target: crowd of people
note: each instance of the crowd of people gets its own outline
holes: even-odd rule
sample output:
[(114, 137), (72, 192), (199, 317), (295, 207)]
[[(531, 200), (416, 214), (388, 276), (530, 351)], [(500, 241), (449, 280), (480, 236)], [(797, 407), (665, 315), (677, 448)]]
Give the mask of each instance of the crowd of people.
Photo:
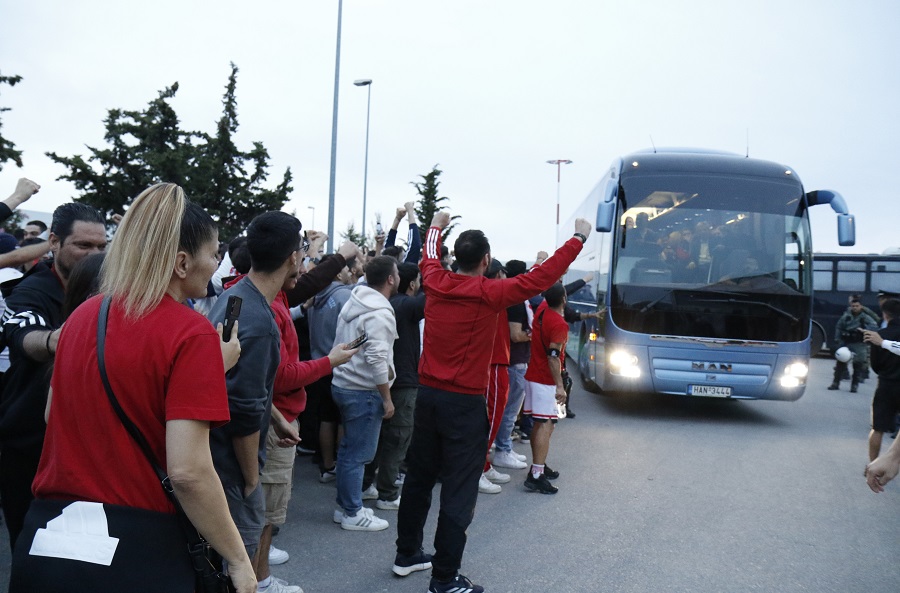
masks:
[[(132, 590), (194, 591), (197, 586), (194, 562), (186, 551), (199, 532), (217, 553), (237, 592), (300, 593), (301, 587), (273, 576), (271, 568), (289, 556), (271, 543), (286, 522), (297, 455), (313, 454), (322, 483), (336, 483), (334, 522), (347, 531), (381, 531), (396, 523), (397, 545), (392, 571), (400, 577), (431, 568), (431, 593), (484, 591), (459, 572), (478, 494), (496, 494), (513, 478), (497, 468), (529, 469), (522, 488), (553, 495), (560, 472), (547, 465), (552, 428), (560, 418), (573, 417), (565, 361), (566, 321), (587, 316), (567, 308), (567, 297), (591, 278), (564, 286), (559, 281), (591, 233), (591, 223), (578, 219), (572, 237), (551, 256), (541, 251), (531, 269), (522, 260), (494, 261), (487, 236), (474, 229), (460, 233), (451, 251), (441, 243), (450, 216), (441, 212), (420, 232), (412, 202), (397, 209), (393, 225), (369, 253), (346, 241), (334, 253), (324, 254), (326, 234), (304, 229), (296, 218), (283, 212), (259, 213), (241, 236), (221, 245), (214, 220), (175, 184), (159, 183), (142, 192), (110, 230), (99, 212), (80, 202), (59, 206), (48, 229), (28, 223), (21, 238), (0, 236), (2, 268), (12, 270), (3, 286), (2, 346), (10, 353), (0, 396), (0, 495), (13, 553), (10, 591)], [(441, 483), (434, 553), (426, 553), (423, 532), (437, 481)], [(1, 219), (41, 188), (25, 178), (0, 208)], [(511, 448), (516, 438), (531, 443), (532, 463)], [(405, 218), (410, 226), (405, 246), (397, 243), (398, 227)]]
[[(0, 394), (0, 496), (13, 554), (10, 591), (194, 591), (198, 589), (194, 541), (205, 538), (238, 592), (302, 593), (301, 587), (273, 576), (271, 566), (287, 562), (288, 554), (273, 545), (273, 536), (286, 525), (297, 455), (313, 454), (321, 482), (336, 484), (334, 522), (346, 531), (382, 531), (395, 522), (397, 535), (392, 572), (400, 577), (431, 569), (430, 593), (481, 593), (484, 589), (459, 573), (478, 494), (497, 494), (513, 478), (499, 469), (527, 469), (524, 490), (555, 495), (560, 471), (549, 467), (551, 436), (559, 419), (573, 417), (565, 361), (568, 322), (587, 316), (569, 309), (566, 296), (583, 288), (590, 277), (565, 286), (559, 281), (588, 238), (592, 224), (578, 218), (573, 235), (551, 255), (541, 251), (530, 269), (523, 260), (495, 261), (485, 233), (467, 229), (456, 238), (452, 252), (441, 243), (450, 215), (440, 211), (421, 233), (412, 202), (398, 209), (392, 226), (369, 253), (346, 241), (334, 253), (324, 254), (325, 237), (284, 212), (259, 213), (241, 236), (221, 245), (214, 220), (175, 184), (159, 183), (142, 192), (118, 221), (109, 246), (107, 223), (96, 209), (77, 202), (57, 207), (49, 230), (30, 224), (0, 260), (10, 271), (3, 288), (2, 345), (10, 355)], [(881, 300), (882, 330), (864, 325), (838, 332), (845, 341), (873, 344), (871, 363), (880, 378), (874, 401), (867, 483), (877, 492), (899, 472), (900, 440), (879, 457), (882, 435), (897, 412), (900, 381), (900, 299)], [(424, 531), (436, 483), (441, 483), (434, 553), (427, 552)], [(41, 188), (24, 178), (0, 208), (2, 218)], [(530, 443), (531, 463), (511, 446), (515, 438)], [(405, 247), (397, 244), (398, 226), (405, 217), (410, 227)], [(856, 301), (847, 315), (862, 316)]]

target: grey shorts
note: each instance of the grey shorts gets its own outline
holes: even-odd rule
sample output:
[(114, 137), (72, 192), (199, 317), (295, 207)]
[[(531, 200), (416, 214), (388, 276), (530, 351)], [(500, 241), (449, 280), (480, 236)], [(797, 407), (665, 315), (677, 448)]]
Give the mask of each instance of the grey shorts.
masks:
[(263, 491), (261, 484), (248, 496), (244, 498), (242, 486), (223, 484), (223, 486), (231, 516), (240, 534), (249, 557), (252, 558), (257, 552), (262, 532), (265, 525), (265, 503)]

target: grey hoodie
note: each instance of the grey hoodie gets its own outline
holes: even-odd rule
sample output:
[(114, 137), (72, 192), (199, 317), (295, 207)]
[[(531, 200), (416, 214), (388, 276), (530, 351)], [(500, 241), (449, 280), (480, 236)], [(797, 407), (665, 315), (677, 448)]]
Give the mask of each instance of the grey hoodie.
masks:
[(314, 360), (328, 355), (333, 346), (338, 317), (343, 306), (349, 299), (353, 287), (335, 281), (315, 296), (312, 304), (307, 313), (309, 326), (311, 357)]
[(388, 299), (379, 292), (367, 286), (356, 286), (352, 291), (350, 298), (340, 312), (334, 344), (347, 343), (356, 338), (364, 331), (368, 334), (368, 340), (361, 348), (360, 352), (351, 358), (349, 362), (333, 369), (333, 385), (344, 389), (372, 391), (376, 389), (376, 385), (392, 383), (395, 378), (395, 371), (393, 361), (393, 343), (398, 338), (394, 311)]

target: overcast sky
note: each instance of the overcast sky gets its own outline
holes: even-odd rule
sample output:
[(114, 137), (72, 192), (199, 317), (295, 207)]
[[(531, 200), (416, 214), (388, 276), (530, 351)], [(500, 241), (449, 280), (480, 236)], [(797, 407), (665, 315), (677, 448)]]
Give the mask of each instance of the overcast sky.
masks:
[[(690, 146), (745, 153), (749, 134), (749, 155), (790, 165), (808, 190), (830, 188), (843, 194), (857, 219), (857, 247), (838, 248), (834, 215), (827, 206), (812, 210), (816, 251), (877, 252), (900, 244), (892, 175), (898, 167), (900, 72), (899, 2), (895, 0), (667, 0), (616, 2), (509, 0), (345, 0), (343, 13), (335, 231), (361, 221), (367, 92), (351, 83), (358, 78), (373, 78), (368, 187), (368, 227), (379, 210), (389, 221), (396, 206), (416, 197), (410, 183), (439, 163), (443, 191), (464, 228), (482, 228), (490, 238), (496, 258), (532, 259), (538, 249), (553, 249), (557, 172), (547, 159), (568, 158), (575, 162), (562, 170), (562, 220), (580, 203), (616, 156), (651, 146)], [(0, 73), (25, 77), (17, 87), (0, 86), (3, 134), (25, 152), (23, 170), (7, 163), (0, 175), (0, 192), (7, 194), (21, 175), (44, 185), (27, 209), (50, 211), (76, 194), (70, 185), (53, 180), (64, 172), (42, 153), (85, 154), (84, 145), (101, 146), (105, 113), (111, 108), (143, 109), (159, 90), (177, 81), (181, 87), (173, 103), (185, 129), (213, 132), (231, 60), (238, 65), (239, 146), (260, 139), (271, 153), (270, 181), (274, 187), (288, 165), (294, 173), (294, 193), (285, 210), (294, 210), (306, 227), (326, 228), (338, 1), (191, 1), (29, 0), (0, 6)]]

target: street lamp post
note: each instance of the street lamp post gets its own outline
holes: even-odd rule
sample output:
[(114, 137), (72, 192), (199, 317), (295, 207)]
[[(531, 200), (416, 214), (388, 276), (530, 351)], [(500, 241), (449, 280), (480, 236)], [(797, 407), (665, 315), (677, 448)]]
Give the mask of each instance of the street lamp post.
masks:
[(371, 91), (372, 79), (359, 79), (354, 81), (354, 85), (360, 87), (364, 86), (367, 87), (367, 108), (366, 131), (365, 156), (364, 173), (363, 202), (363, 210), (361, 232), (363, 241), (365, 241), (366, 233), (365, 225), (366, 217), (367, 183), (368, 154), (369, 138), (370, 109)]
[(560, 213), (560, 191), (561, 169), (561, 164), (572, 164), (573, 161), (565, 159), (546, 160), (547, 164), (553, 164), (557, 166), (557, 189), (556, 212), (556, 231), (555, 248), (559, 248), (559, 235)]
[(328, 223), (327, 233), (328, 235), (328, 251), (334, 251), (334, 225), (335, 203), (336, 164), (337, 142), (338, 107), (339, 89), (340, 61), (341, 32), (342, 0), (339, 0), (338, 9), (335, 73), (332, 126), (331, 156), (330, 173), (329, 198)]
[(315, 231), (315, 210), (316, 210), (314, 206), (308, 206), (307, 208), (311, 210), (312, 210), (312, 216), (311, 229)]

